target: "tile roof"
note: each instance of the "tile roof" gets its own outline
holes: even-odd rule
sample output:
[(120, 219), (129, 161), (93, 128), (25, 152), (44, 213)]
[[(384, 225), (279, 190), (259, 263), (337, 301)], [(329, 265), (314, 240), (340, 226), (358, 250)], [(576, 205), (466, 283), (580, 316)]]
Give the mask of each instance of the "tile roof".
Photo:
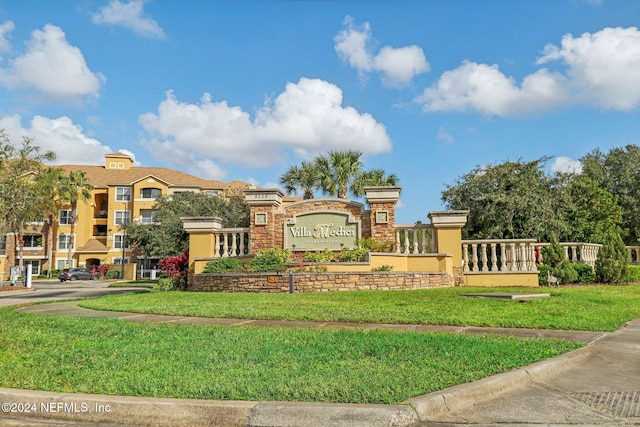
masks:
[(83, 246), (78, 248), (75, 252), (108, 252), (109, 248), (97, 239), (92, 238), (87, 241)]
[(85, 172), (90, 184), (97, 188), (104, 188), (115, 185), (130, 185), (147, 177), (152, 176), (166, 183), (170, 187), (196, 187), (204, 189), (219, 189), (236, 188), (241, 189), (253, 187), (249, 184), (238, 180), (227, 183), (215, 180), (205, 180), (180, 171), (166, 168), (146, 167), (132, 167), (128, 169), (108, 169), (103, 166), (77, 165), (60, 165), (59, 167), (66, 172), (81, 170)]

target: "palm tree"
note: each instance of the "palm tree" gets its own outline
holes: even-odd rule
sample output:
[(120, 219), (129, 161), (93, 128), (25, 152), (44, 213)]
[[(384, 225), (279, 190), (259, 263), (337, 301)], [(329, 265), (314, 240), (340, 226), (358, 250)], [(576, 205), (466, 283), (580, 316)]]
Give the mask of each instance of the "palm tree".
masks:
[(46, 168), (42, 173), (41, 189), (48, 196), (43, 200), (42, 209), (47, 215), (46, 221), (47, 241), (47, 263), (48, 267), (47, 274), (47, 278), (51, 278), (53, 265), (53, 248), (54, 236), (53, 232), (54, 228), (55, 213), (60, 202), (60, 196), (61, 186), (63, 181), (62, 170), (54, 167)]
[(358, 151), (346, 150), (344, 151), (331, 151), (325, 156), (321, 156), (317, 158), (315, 164), (321, 175), (321, 187), (323, 191), (333, 196), (344, 199), (348, 198), (348, 191), (353, 189), (352, 184), (361, 172), (362, 164), (360, 160), (362, 153)]
[(71, 226), (68, 244), (68, 250), (67, 263), (68, 267), (71, 267), (71, 252), (74, 241), (75, 225), (77, 218), (77, 205), (80, 200), (84, 201), (91, 199), (91, 192), (94, 187), (89, 184), (84, 171), (78, 170), (76, 171), (71, 171), (68, 176), (63, 178), (60, 195), (63, 201), (69, 202), (71, 209), (70, 227)]
[(315, 164), (303, 161), (301, 166), (291, 166), (280, 178), (280, 183), (285, 187), (285, 191), (290, 194), (300, 191), (304, 192), (303, 199), (310, 199), (314, 198), (314, 189), (320, 187), (320, 176), (319, 171)]
[(355, 179), (352, 184), (352, 193), (357, 197), (361, 197), (365, 195), (364, 188), (368, 186), (395, 186), (398, 182), (398, 177), (394, 174), (387, 174), (383, 169), (374, 169), (361, 172)]

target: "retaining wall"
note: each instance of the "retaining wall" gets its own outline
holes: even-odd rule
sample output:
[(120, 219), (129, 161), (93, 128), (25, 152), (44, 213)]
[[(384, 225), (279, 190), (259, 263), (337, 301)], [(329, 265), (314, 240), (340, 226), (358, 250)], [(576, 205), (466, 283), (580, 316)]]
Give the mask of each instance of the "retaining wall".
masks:
[[(408, 290), (454, 286), (454, 278), (449, 274), (437, 272), (361, 272), (339, 273), (319, 273), (305, 272), (294, 274), (294, 284), (295, 292), (323, 292), (369, 290)], [(272, 293), (289, 292), (289, 273), (204, 273), (192, 275), (192, 283), (187, 290), (206, 292), (251, 292)]]

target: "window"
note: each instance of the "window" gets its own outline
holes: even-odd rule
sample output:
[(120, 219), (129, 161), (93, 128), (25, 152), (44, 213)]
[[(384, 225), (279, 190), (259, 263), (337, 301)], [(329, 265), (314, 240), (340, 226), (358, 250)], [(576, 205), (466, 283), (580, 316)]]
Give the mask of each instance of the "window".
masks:
[(71, 262), (69, 266), (70, 267), (67, 267), (67, 259), (58, 259), (56, 262), (56, 268), (59, 270), (66, 268), (74, 268), (74, 260), (72, 259), (70, 260)]
[[(120, 265), (123, 263), (121, 262), (122, 258), (120, 257), (115, 257), (111, 259), (113, 260), (112, 264), (116, 265)], [(124, 259), (124, 264), (129, 264), (129, 259), (130, 258), (126, 257)]]
[(114, 248), (117, 249), (123, 249), (123, 239), (125, 243), (125, 249), (128, 249), (130, 245), (129, 239), (125, 238), (127, 237), (123, 235), (114, 235)]
[(139, 211), (141, 216), (140, 219), (140, 223), (143, 224), (153, 224), (155, 221), (155, 211), (150, 209), (146, 210), (147, 209), (143, 209)]
[(142, 188), (140, 192), (140, 197), (144, 199), (154, 199), (154, 200), (158, 198), (162, 195), (162, 190), (157, 188)]
[(59, 224), (62, 225), (70, 225), (72, 216), (71, 217), (72, 211), (70, 210), (60, 210), (59, 213)]
[(207, 196), (214, 197), (218, 197), (219, 195), (219, 191), (217, 190), (204, 190), (203, 194), (204, 193)]
[(38, 248), (42, 247), (42, 235), (24, 235), (23, 238), (24, 244), (24, 248)]
[(69, 249), (70, 242), (72, 237), (68, 234), (61, 234), (59, 235), (58, 236), (58, 244), (57, 246), (58, 250), (65, 250)]
[(27, 265), (31, 265), (32, 267), (32, 275), (36, 276), (40, 274), (40, 260), (25, 260), (23, 261), (25, 270), (26, 272)]
[(4, 236), (0, 236), (0, 250), (4, 251), (5, 249), (6, 251), (6, 240), (7, 238), (5, 234)]
[(121, 225), (126, 224), (130, 222), (131, 216), (131, 212), (129, 211), (115, 211), (115, 225)]
[(129, 187), (116, 187), (116, 201), (131, 201), (131, 188)]

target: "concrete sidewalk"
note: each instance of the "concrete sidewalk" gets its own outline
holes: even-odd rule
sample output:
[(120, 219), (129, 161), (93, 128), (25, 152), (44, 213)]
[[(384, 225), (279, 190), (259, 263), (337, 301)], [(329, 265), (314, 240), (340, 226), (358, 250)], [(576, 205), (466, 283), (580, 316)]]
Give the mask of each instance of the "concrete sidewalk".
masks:
[(414, 398), (401, 405), (371, 405), (271, 402), (240, 402), (145, 398), (55, 393), (0, 388), (0, 402), (33, 402), (50, 409), (49, 405), (66, 410), (19, 414), (48, 422), (59, 419), (98, 425), (159, 426), (360, 426), (364, 427), (387, 426), (524, 425), (640, 425), (640, 318), (611, 334), (602, 333), (494, 328), (441, 327), (412, 325), (362, 325), (331, 323), (251, 321), (232, 319), (210, 319), (95, 311), (79, 308), (76, 301), (66, 302), (23, 307), (18, 310), (34, 314), (110, 318), (148, 322), (272, 326), (348, 327), (483, 334), (497, 333), (525, 337), (563, 338), (590, 344), (583, 349), (502, 374)]

